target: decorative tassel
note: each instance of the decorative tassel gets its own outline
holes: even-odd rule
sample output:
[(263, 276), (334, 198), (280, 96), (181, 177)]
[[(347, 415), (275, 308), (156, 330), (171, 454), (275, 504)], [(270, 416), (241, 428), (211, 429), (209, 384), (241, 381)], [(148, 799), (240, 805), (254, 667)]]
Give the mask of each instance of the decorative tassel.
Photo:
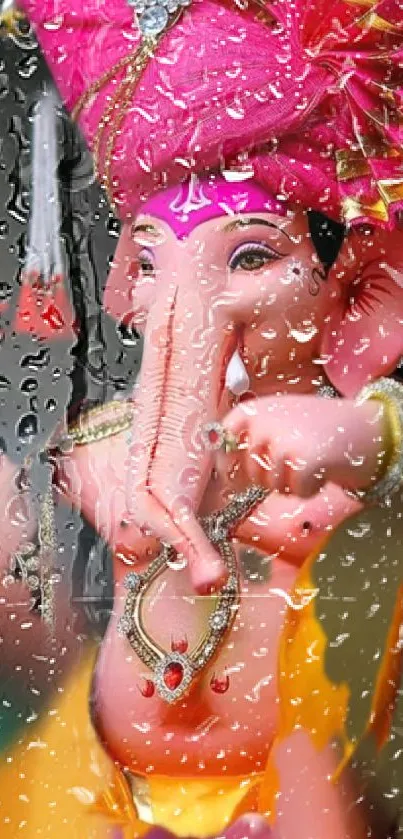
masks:
[(74, 313), (65, 287), (63, 261), (60, 244), (60, 203), (57, 176), (56, 102), (52, 93), (46, 92), (39, 103), (34, 122), (33, 144), (32, 201), (27, 253), (22, 278), (22, 286), (18, 303), (14, 327), (17, 332), (35, 334), (38, 338), (47, 339), (61, 338), (66, 339), (74, 338), (75, 334), (73, 329)]

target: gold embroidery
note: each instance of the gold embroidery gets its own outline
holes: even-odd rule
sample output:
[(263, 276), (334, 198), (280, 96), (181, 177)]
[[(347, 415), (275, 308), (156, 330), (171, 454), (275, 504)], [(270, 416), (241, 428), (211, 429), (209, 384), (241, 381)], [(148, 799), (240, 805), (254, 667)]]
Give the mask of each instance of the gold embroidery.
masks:
[[(343, 149), (336, 152), (336, 170), (339, 181), (346, 181), (372, 174), (369, 162), (371, 158), (391, 159), (395, 160), (399, 159), (403, 161), (402, 153), (396, 147), (391, 147), (383, 140), (376, 141), (368, 137), (360, 137), (360, 143), (363, 148), (359, 150)], [(382, 186), (387, 190), (389, 185), (398, 186), (403, 183), (403, 166), (402, 169), (402, 177), (398, 179), (385, 179), (377, 182), (380, 194), (382, 194)]]
[(337, 176), (340, 181), (345, 181), (361, 177), (370, 174), (371, 170), (369, 165), (361, 150), (357, 151), (344, 150), (336, 151), (336, 168)]
[(378, 0), (344, 0), (347, 4), (352, 5), (363, 6), (367, 8), (372, 8)]
[(402, 201), (403, 199), (403, 175), (399, 180), (389, 179), (381, 180), (377, 182), (379, 192), (387, 206), (395, 202)]
[(388, 211), (382, 198), (372, 203), (366, 203), (365, 198), (361, 199), (356, 197), (347, 197), (343, 199), (342, 204), (343, 213), (346, 223), (351, 222), (356, 219), (365, 217), (379, 221), (386, 222), (388, 219)]
[(357, 25), (363, 28), (373, 28), (382, 31), (394, 32), (396, 34), (403, 34), (398, 26), (377, 14), (372, 8), (378, 4), (378, 0), (343, 0), (349, 5), (361, 6), (367, 9), (367, 10), (357, 22)]
[(358, 21), (358, 25), (364, 28), (370, 28), (385, 32), (392, 32), (403, 36), (399, 27), (379, 15), (375, 12), (370, 11)]

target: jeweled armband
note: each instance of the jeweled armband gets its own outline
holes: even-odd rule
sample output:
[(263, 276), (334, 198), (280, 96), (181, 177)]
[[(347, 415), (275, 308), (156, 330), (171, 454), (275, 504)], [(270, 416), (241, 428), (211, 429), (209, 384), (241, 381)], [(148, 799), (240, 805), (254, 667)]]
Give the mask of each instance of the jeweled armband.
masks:
[(366, 503), (380, 503), (385, 502), (403, 486), (403, 385), (393, 379), (382, 378), (364, 387), (357, 397), (357, 405), (369, 400), (378, 400), (384, 406), (385, 428), (385, 454), (383, 458), (381, 473), (377, 481), (369, 489), (355, 492), (356, 497)]

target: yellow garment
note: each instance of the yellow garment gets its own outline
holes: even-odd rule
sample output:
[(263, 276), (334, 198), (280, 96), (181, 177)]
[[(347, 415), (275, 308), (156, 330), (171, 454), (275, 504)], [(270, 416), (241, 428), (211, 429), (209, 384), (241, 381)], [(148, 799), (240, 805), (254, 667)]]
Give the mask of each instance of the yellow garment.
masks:
[[(333, 683), (326, 674), (325, 659), (328, 640), (316, 613), (316, 596), (318, 592), (312, 580), (312, 570), (317, 557), (313, 554), (305, 562), (298, 577), (291, 596), (279, 644), (278, 675), (280, 711), (278, 732), (268, 759), (265, 776), (260, 786), (258, 810), (272, 819), (275, 814), (278, 780), (273, 758), (276, 745), (298, 730), (307, 731), (319, 752), (329, 743), (337, 742), (341, 750), (341, 757), (332, 779), (335, 783), (349, 762), (360, 741), (349, 737), (347, 731), (347, 720), (349, 708), (350, 688), (347, 682)], [(369, 716), (365, 723), (362, 737), (373, 731), (378, 751), (382, 748), (389, 735), (402, 669), (403, 649), (399, 639), (403, 621), (403, 585), (398, 590), (384, 654), (380, 664)]]
[[(93, 650), (81, 665), (71, 673), (69, 682), (62, 694), (54, 696), (55, 701), (39, 724), (26, 730), (17, 748), (0, 769), (0, 789), (1, 839), (14, 839), (18, 835), (33, 839), (40, 837), (63, 839), (102, 839), (114, 836), (112, 826), (122, 827), (122, 837), (133, 839), (149, 830), (151, 820), (143, 821), (137, 815), (126, 779), (106, 754), (98, 740), (91, 722), (88, 701), (95, 656)], [(172, 830), (180, 836), (190, 835), (204, 836), (221, 830), (241, 813), (253, 809), (252, 797), (260, 778), (232, 778), (180, 779), (154, 776), (148, 780), (153, 822)]]
[(230, 778), (184, 779), (155, 777), (150, 779), (151, 804), (155, 823), (167, 827), (174, 827), (175, 833), (180, 836), (192, 835), (197, 836), (211, 835), (221, 831), (233, 821), (234, 815), (247, 812), (250, 807), (251, 794), (261, 781), (262, 775), (257, 777), (243, 778), (234, 777)]
[[(131, 823), (126, 836), (131, 839), (139, 823), (150, 825), (158, 825), (172, 831), (180, 837), (191, 835), (201, 837), (220, 833), (237, 817), (256, 808), (259, 788), (264, 773), (251, 777), (205, 777), (187, 778), (152, 775), (148, 778), (132, 778), (132, 799), (134, 804)], [(96, 805), (96, 811), (111, 815), (101, 798)], [(131, 799), (129, 794), (128, 805)]]
[(88, 805), (93, 803), (112, 779), (114, 767), (97, 740), (89, 715), (89, 692), (96, 651), (91, 651), (82, 663), (71, 672), (69, 680), (62, 693), (55, 694), (51, 704), (38, 722), (25, 728), (17, 745), (11, 755), (3, 758), (0, 770), (0, 789), (1, 839), (15, 839), (20, 836), (29, 839), (43, 839), (103, 839), (112, 835), (105, 831), (105, 819), (88, 815)]

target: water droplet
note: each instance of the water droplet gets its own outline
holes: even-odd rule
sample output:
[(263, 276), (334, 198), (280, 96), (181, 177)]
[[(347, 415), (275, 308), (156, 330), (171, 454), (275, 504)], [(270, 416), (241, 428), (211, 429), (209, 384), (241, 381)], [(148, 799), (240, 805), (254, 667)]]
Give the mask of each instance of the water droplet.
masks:
[(36, 354), (30, 354), (23, 357), (19, 365), (23, 368), (28, 368), (35, 371), (38, 371), (47, 367), (50, 361), (50, 353), (48, 348), (43, 348)]
[(32, 413), (23, 416), (19, 422), (17, 432), (19, 438), (25, 443), (30, 443), (38, 433), (38, 421), (36, 416)]
[(26, 524), (29, 520), (29, 509), (26, 500), (19, 495), (15, 495), (10, 501), (6, 508), (6, 515), (8, 520), (12, 525), (20, 527), (22, 524)]
[(38, 399), (36, 395), (33, 396), (29, 398), (29, 410), (33, 412), (33, 413), (37, 413), (38, 411)]
[(5, 281), (1, 281), (0, 284), (0, 302), (6, 302), (11, 298), (13, 290), (11, 285)]
[(4, 73), (0, 73), (0, 99), (4, 98), (8, 95), (9, 91), (9, 81), (7, 75)]
[(270, 328), (265, 328), (261, 333), (262, 338), (266, 339), (267, 340), (272, 340), (276, 339), (277, 335), (277, 331), (274, 327), (272, 328), (268, 327)]
[(108, 234), (114, 238), (118, 238), (120, 233), (121, 226), (118, 220), (114, 216), (110, 215), (107, 222), (106, 226)]
[(116, 331), (119, 339), (122, 344), (127, 347), (133, 347), (137, 346), (141, 336), (134, 326), (127, 324), (123, 321), (122, 321), (116, 325)]
[(238, 107), (233, 106), (229, 106), (226, 108), (226, 112), (229, 117), (235, 120), (240, 120), (245, 118), (245, 111), (243, 107), (239, 104), (238, 103)]
[(352, 536), (357, 538), (361, 538), (371, 533), (372, 527), (370, 522), (358, 521), (353, 523), (355, 524), (347, 527), (347, 533)]
[(36, 379), (31, 377), (30, 377), (26, 379), (25, 378), (21, 385), (21, 391), (26, 395), (28, 395), (38, 389), (38, 383)]
[(10, 389), (11, 388), (11, 384), (10, 380), (5, 377), (5, 376), (0, 374), (0, 391), (6, 391)]
[(79, 801), (80, 805), (88, 806), (94, 804), (95, 796), (93, 791), (83, 787), (76, 786), (71, 788), (66, 791), (73, 795)]
[(270, 685), (273, 679), (273, 675), (271, 674), (264, 677), (259, 681), (255, 684), (251, 691), (251, 693), (246, 695), (245, 698), (248, 701), (255, 704), (260, 701), (262, 689), (267, 686)]
[(349, 639), (349, 633), (339, 633), (333, 641), (329, 642), (329, 646), (332, 648), (337, 648), (341, 647), (344, 642)]
[(306, 327), (304, 326), (299, 329), (290, 328), (290, 337), (294, 338), (297, 343), (307, 343), (313, 339), (317, 335), (318, 331), (317, 327), (309, 323)]
[(22, 59), (19, 63), (18, 68), (18, 72), (21, 78), (28, 79), (32, 77), (36, 71), (38, 66), (38, 56), (35, 54), (29, 54)]

